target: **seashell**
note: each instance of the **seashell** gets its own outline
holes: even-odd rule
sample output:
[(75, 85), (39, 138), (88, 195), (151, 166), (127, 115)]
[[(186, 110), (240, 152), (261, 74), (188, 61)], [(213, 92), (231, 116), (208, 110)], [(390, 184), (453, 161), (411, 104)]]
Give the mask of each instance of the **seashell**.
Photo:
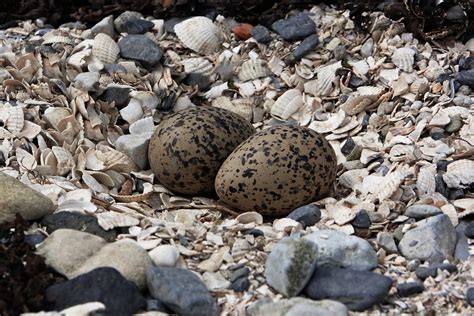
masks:
[(450, 107), (442, 109), (435, 114), (430, 121), (429, 124), (433, 126), (444, 126), (449, 124), (451, 120), (450, 117), (453, 116), (458, 115), (462, 117), (463, 118), (468, 118), (470, 114), (469, 109), (464, 107), (458, 106), (450, 106)]
[(285, 69), (285, 64), (282, 60), (275, 56), (272, 56), (270, 60), (268, 61), (267, 65), (271, 72), (278, 76), (282, 74), (284, 67)]
[(452, 201), (452, 204), (456, 207), (464, 210), (467, 209), (474, 209), (474, 198), (461, 198), (463, 199), (459, 199)]
[(37, 163), (35, 157), (27, 151), (21, 148), (22, 147), (17, 147), (15, 150), (15, 155), (18, 162), (21, 167), (21, 169), (29, 171), (36, 169), (37, 165)]
[(48, 107), (45, 111), (43, 117), (44, 121), (50, 125), (53, 129), (59, 130), (58, 127), (59, 122), (65, 118), (71, 116), (71, 111), (69, 108), (61, 107)]
[(89, 174), (101, 184), (102, 184), (108, 187), (108, 188), (112, 188), (116, 187), (116, 183), (112, 177), (107, 174), (108, 173), (97, 171), (88, 171)]
[(272, 116), (282, 120), (286, 120), (289, 118), (301, 108), (303, 107), (304, 103), (302, 95), (300, 91), (296, 89), (289, 89), (279, 97), (273, 105), (270, 112)]
[(53, 146), (52, 151), (57, 161), (56, 168), (56, 174), (62, 176), (70, 172), (75, 165), (75, 162), (73, 157), (71, 153), (64, 148), (62, 147), (57, 146)]
[(110, 194), (116, 201), (129, 203), (132, 202), (142, 202), (149, 198), (153, 192), (146, 192), (146, 193), (130, 195), (122, 195)]
[(461, 159), (451, 163), (447, 166), (447, 170), (445, 174), (443, 174), (443, 179), (449, 188), (465, 188), (470, 186), (474, 181), (474, 160)]
[(419, 95), (423, 95), (427, 92), (428, 92), (430, 87), (429, 84), (429, 83), (426, 78), (418, 78), (420, 79), (416, 79), (410, 86), (410, 87), (409, 91), (417, 96)]
[(195, 73), (200, 74), (206, 76), (210, 76), (212, 75), (214, 71), (214, 67), (213, 65), (208, 59), (200, 57), (196, 57), (198, 58), (190, 58), (182, 60), (181, 63), (184, 67), (184, 71), (189, 74), (190, 73)]
[(105, 152), (97, 151), (95, 153), (96, 158), (103, 164), (103, 170), (113, 170), (121, 172), (129, 173), (138, 169), (132, 159), (126, 155), (116, 150), (111, 149)]
[(67, 64), (72, 66), (78, 69), (80, 69), (87, 63), (87, 59), (92, 55), (92, 49), (87, 49), (75, 53), (70, 56), (67, 60)]
[(201, 54), (210, 54), (218, 51), (223, 41), (220, 29), (208, 18), (200, 16), (187, 19), (186, 20), (175, 25), (174, 30), (180, 41), (187, 47)]
[(48, 33), (44, 36), (44, 40), (42, 43), (43, 45), (58, 44), (74, 45), (74, 40), (68, 36), (56, 35), (49, 33)]
[(352, 62), (348, 63), (353, 67), (355, 73), (359, 75), (365, 75), (369, 72), (370, 68), (368, 64), (365, 60), (361, 60), (356, 62)]
[(416, 183), (416, 187), (418, 191), (418, 196), (420, 197), (432, 195), (435, 191), (436, 183), (435, 184), (436, 166), (429, 164), (420, 168), (417, 177)]
[(319, 133), (328, 133), (338, 128), (344, 120), (346, 116), (346, 113), (341, 109), (336, 113), (332, 115), (325, 121), (312, 121), (308, 127), (309, 128)]
[(289, 218), (282, 218), (274, 221), (273, 226), (274, 229), (279, 232), (285, 232), (290, 233), (292, 229), (297, 228), (301, 229), (302, 228), (301, 223)]
[(106, 64), (113, 64), (117, 60), (120, 50), (118, 44), (108, 35), (104, 33), (98, 33), (94, 38), (92, 49), (92, 55), (98, 59), (102, 62)]
[(262, 59), (259, 59), (255, 60), (249, 60), (243, 63), (240, 70), (238, 74), (239, 80), (244, 81), (253, 80), (259, 78), (268, 76), (270, 73), (270, 71), (267, 66), (265, 61), (261, 60)]
[(42, 127), (39, 125), (26, 120), (25, 119), (23, 128), (19, 135), (19, 137), (22, 137), (32, 140), (40, 134), (42, 130)]
[(239, 214), (235, 219), (238, 222), (242, 224), (250, 224), (248, 223), (262, 224), (263, 222), (263, 217), (260, 213), (256, 212), (247, 212)]
[(358, 212), (358, 210), (356, 209), (352, 209), (343, 205), (333, 204), (327, 204), (326, 206), (326, 210), (331, 218), (333, 218), (336, 224), (341, 225), (347, 224), (348, 223), (352, 221), (356, 216)]
[(455, 207), (451, 204), (446, 204), (440, 207), (444, 214), (448, 215), (449, 218), (454, 227), (455, 227), (458, 225), (459, 221), (457, 212)]
[(410, 173), (409, 171), (395, 171), (383, 177), (382, 176), (382, 180), (375, 188), (373, 195), (373, 200), (379, 199), (379, 201), (383, 201), (389, 198), (399, 187), (402, 182)]
[(339, 183), (343, 186), (354, 191), (356, 190), (360, 190), (360, 188), (363, 182), (363, 180), (367, 175), (368, 177), (368, 173), (367, 169), (352, 169), (354, 170), (349, 170), (340, 175), (339, 179)]
[[(332, 85), (336, 77), (336, 71), (342, 67), (342, 62), (340, 61), (333, 64), (319, 68), (317, 75), (317, 79), (315, 83), (314, 87), (308, 87), (308, 92), (315, 96), (328, 96), (333, 89)], [(306, 92), (306, 87), (305, 90)]]
[(342, 105), (342, 109), (349, 115), (355, 115), (364, 111), (365, 109), (379, 98), (383, 91), (382, 87), (363, 86), (365, 87), (359, 87), (357, 92), (350, 95), (346, 102)]
[(129, 103), (130, 106), (130, 104), (135, 102), (139, 104), (143, 109), (156, 109), (160, 101), (156, 94), (154, 92), (148, 91), (131, 91), (130, 94), (131, 99)]
[(236, 239), (232, 247), (231, 254), (232, 258), (236, 261), (237, 261), (244, 257), (249, 251), (252, 248), (248, 241), (244, 239)]
[(74, 79), (74, 87), (75, 87), (81, 90), (91, 92), (98, 92), (100, 91), (99, 84), (100, 75), (96, 72), (82, 72), (77, 75)]
[(175, 266), (179, 258), (180, 254), (177, 248), (172, 245), (161, 245), (149, 252), (149, 255), (151, 259), (156, 266), (171, 266), (169, 267)]
[(295, 66), (295, 71), (298, 76), (307, 80), (309, 80), (313, 78), (315, 74), (313, 70), (313, 67), (311, 67), (305, 64), (301, 63), (296, 65)]
[(81, 178), (84, 183), (91, 191), (101, 193), (106, 193), (108, 192), (108, 188), (97, 180), (86, 170), (78, 171), (78, 172), (81, 176)]
[(99, 224), (104, 230), (108, 230), (112, 229), (116, 227), (128, 227), (135, 226), (139, 225), (140, 221), (136, 218), (130, 215), (116, 212), (102, 212), (96, 214), (97, 219)]
[(130, 134), (134, 135), (143, 134), (147, 134), (151, 133), (151, 135), (154, 131), (154, 125), (153, 118), (151, 117), (145, 117), (147, 118), (143, 118), (136, 121), (130, 125), (129, 130)]
[(394, 51), (392, 55), (392, 61), (397, 67), (406, 72), (413, 72), (414, 57), (416, 53), (413, 49), (407, 47), (403, 47)]
[(19, 134), (22, 130), (24, 126), (24, 113), (22, 108), (18, 106), (13, 106), (8, 109), (8, 111), (9, 115), (5, 125), (5, 126), (9, 132), (10, 131), (14, 136)]

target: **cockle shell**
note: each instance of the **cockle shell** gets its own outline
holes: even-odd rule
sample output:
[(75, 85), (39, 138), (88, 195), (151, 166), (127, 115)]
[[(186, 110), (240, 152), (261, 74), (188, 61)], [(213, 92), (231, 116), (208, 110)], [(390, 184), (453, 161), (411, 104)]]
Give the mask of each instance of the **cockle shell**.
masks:
[(307, 88), (305, 83), (305, 90), (315, 96), (325, 96), (329, 95), (333, 88), (332, 85), (336, 77), (336, 71), (342, 67), (342, 62), (340, 61), (333, 64), (319, 68), (317, 75), (317, 81), (309, 81), (314, 83)]
[(413, 72), (414, 57), (416, 53), (413, 49), (407, 47), (403, 47), (394, 51), (392, 55), (392, 62), (399, 68), (406, 72)]
[(59, 35), (55, 35), (51, 33), (49, 33), (44, 36), (44, 38), (43, 45), (56, 44), (61, 44), (74, 45), (74, 41), (71, 37)]
[(247, 121), (251, 121), (253, 116), (254, 101), (250, 98), (237, 99), (231, 100), (227, 97), (223, 96), (217, 98), (212, 101), (212, 106), (222, 108), (233, 112), (241, 116), (247, 120)]
[(195, 73), (200, 74), (205, 76), (209, 76), (213, 74), (214, 70), (214, 66), (213, 65), (208, 59), (200, 57), (195, 57), (197, 58), (188, 58), (181, 61), (181, 63), (184, 67), (184, 71), (189, 74), (190, 73)]
[(186, 20), (175, 25), (174, 30), (177, 36), (185, 46), (201, 54), (209, 54), (217, 52), (219, 49), (223, 40), (220, 29), (208, 18), (200, 16), (197, 16)]
[(265, 61), (261, 60), (262, 59), (258, 59), (256, 60), (249, 60), (243, 63), (239, 72), (238, 76), (241, 81), (246, 81), (255, 79), (268, 76), (270, 73), (270, 71), (267, 66)]
[(443, 179), (449, 188), (465, 188), (474, 183), (474, 161), (465, 159), (461, 159), (453, 162), (448, 165), (446, 173), (443, 175)]
[(9, 116), (7, 120), (5, 125), (8, 131), (10, 131), (13, 135), (17, 135), (20, 133), (24, 126), (24, 115), (23, 110), (21, 107), (17, 106), (13, 106), (8, 109)]
[(435, 192), (436, 182), (435, 184), (436, 166), (429, 164), (420, 168), (419, 173), (418, 171), (416, 185), (418, 191), (418, 195), (420, 198), (424, 196), (429, 196)]
[(118, 44), (108, 35), (104, 33), (99, 33), (94, 37), (94, 41), (92, 47), (92, 55), (98, 59), (102, 62), (106, 64), (110, 64), (115, 63), (119, 54), (120, 50)]
[(273, 105), (271, 109), (271, 115), (277, 118), (282, 120), (286, 120), (289, 118), (302, 107), (303, 107), (304, 103), (302, 95), (300, 91), (295, 89), (288, 90), (279, 97)]

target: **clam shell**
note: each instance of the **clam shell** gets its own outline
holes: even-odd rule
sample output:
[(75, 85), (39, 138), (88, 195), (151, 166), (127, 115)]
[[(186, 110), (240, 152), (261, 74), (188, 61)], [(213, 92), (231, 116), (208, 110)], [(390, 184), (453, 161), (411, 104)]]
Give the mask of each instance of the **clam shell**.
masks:
[(270, 71), (266, 64), (266, 62), (260, 59), (256, 59), (258, 60), (249, 60), (243, 63), (240, 70), (238, 74), (239, 79), (242, 81), (254, 80), (255, 79), (268, 76), (270, 73)]
[(244, 257), (246, 253), (248, 253), (251, 248), (252, 248), (250, 244), (244, 239), (236, 239), (232, 247), (231, 254), (232, 258), (237, 261)]
[(74, 45), (74, 40), (67, 36), (58, 35), (54, 35), (49, 33), (47, 34), (46, 34), (44, 39), (45, 39), (42, 44), (44, 45), (55, 44), (61, 44)]
[(85, 49), (87, 50), (80, 51), (73, 54), (68, 58), (67, 63), (77, 68), (77, 69), (81, 69), (87, 62), (87, 58), (92, 54), (92, 49)]
[(302, 95), (300, 91), (296, 89), (289, 89), (279, 97), (273, 105), (271, 109), (271, 115), (277, 118), (282, 120), (286, 120), (303, 107), (304, 103)]
[(226, 109), (235, 113), (241, 116), (247, 120), (251, 121), (253, 116), (253, 112), (254, 102), (251, 98), (247, 98), (231, 100), (228, 97), (223, 96), (213, 99), (212, 106)]
[(205, 17), (200, 16), (188, 19), (175, 25), (174, 30), (177, 36), (184, 45), (198, 53), (203, 54), (210, 54), (218, 51), (223, 41), (220, 29), (209, 19)]
[(116, 61), (120, 51), (118, 44), (108, 35), (104, 33), (99, 33), (94, 37), (94, 41), (92, 47), (92, 55), (98, 59), (102, 62), (106, 64), (112, 64)]
[(181, 63), (184, 67), (184, 71), (187, 73), (195, 73), (200, 74), (205, 76), (209, 76), (213, 74), (214, 70), (214, 66), (213, 65), (208, 59), (200, 57), (196, 57), (198, 58), (190, 58), (182, 60)]
[(18, 135), (22, 130), (24, 126), (24, 114), (22, 108), (18, 106), (13, 106), (15, 107), (10, 107), (8, 110), (9, 116), (7, 120), (6, 121), (6, 128), (14, 135)]
[(367, 175), (368, 177), (368, 170), (366, 169), (352, 169), (354, 170), (349, 170), (340, 175), (339, 179), (339, 183), (343, 186), (354, 191), (356, 190), (360, 190), (360, 188), (363, 182), (363, 180)]
[(435, 188), (436, 184), (435, 181), (436, 169), (436, 165), (429, 164), (420, 168), (417, 176), (416, 185), (418, 191), (418, 195), (420, 198), (424, 196), (431, 195), (435, 192)]
[(313, 121), (308, 127), (313, 130), (319, 133), (328, 133), (338, 128), (344, 120), (346, 116), (346, 114), (342, 109), (337, 112), (337, 113), (330, 115), (329, 119), (325, 121)]
[(260, 213), (256, 212), (246, 212), (239, 215), (235, 218), (239, 223), (244, 224), (253, 223), (258, 224), (262, 224), (263, 222), (263, 217)]
[(445, 174), (443, 174), (443, 179), (449, 188), (465, 188), (474, 183), (474, 161), (465, 159), (461, 159), (451, 163), (447, 166), (447, 170)]
[(401, 182), (411, 173), (407, 171), (395, 171), (383, 177), (383, 179), (375, 189), (374, 191), (373, 198), (374, 200), (377, 199), (381, 201), (388, 199), (400, 186)]
[(427, 79), (425, 78), (418, 78), (420, 79), (416, 79), (410, 86), (410, 87), (409, 91), (414, 94), (418, 96), (418, 95), (422, 95), (429, 91), (429, 83)]
[(153, 133), (154, 131), (154, 125), (153, 118), (151, 117), (147, 117), (136, 121), (132, 124), (130, 125), (129, 130), (130, 134), (146, 134)]
[(414, 57), (416, 53), (413, 49), (407, 47), (403, 47), (394, 51), (392, 55), (392, 61), (397, 67), (406, 72), (413, 72)]

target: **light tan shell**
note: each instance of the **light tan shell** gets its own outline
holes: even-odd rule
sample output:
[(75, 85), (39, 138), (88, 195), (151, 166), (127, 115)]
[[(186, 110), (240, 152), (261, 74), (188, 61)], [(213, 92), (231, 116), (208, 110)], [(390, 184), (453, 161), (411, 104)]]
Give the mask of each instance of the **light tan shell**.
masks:
[(271, 115), (277, 118), (282, 120), (286, 120), (303, 107), (304, 103), (303, 98), (301, 92), (297, 89), (290, 89), (281, 95), (272, 106), (271, 111)]
[(75, 166), (75, 162), (74, 158), (71, 153), (64, 148), (62, 147), (57, 146), (53, 146), (52, 151), (57, 161), (56, 170), (56, 174), (59, 175), (64, 175), (70, 172), (73, 167)]
[(108, 64), (115, 63), (119, 54), (120, 50), (118, 44), (108, 35), (104, 33), (99, 33), (94, 37), (94, 41), (92, 47), (92, 55), (98, 59), (102, 62)]
[[(330, 94), (333, 89), (332, 85), (336, 77), (336, 71), (342, 67), (342, 63), (340, 60), (339, 62), (326, 66), (319, 68), (317, 75), (317, 79), (312, 86), (308, 86), (308, 92), (315, 96), (326, 96)], [(306, 92), (306, 86), (305, 89)]]
[(61, 44), (74, 45), (74, 41), (71, 37), (59, 35), (55, 35), (53, 34), (47, 33), (44, 38), (43, 45), (56, 44)]
[(397, 190), (402, 182), (411, 172), (405, 171), (394, 171), (384, 177), (382, 181), (377, 187), (374, 192), (373, 197), (374, 200), (377, 199), (380, 201), (387, 199)]
[(396, 66), (404, 71), (409, 72), (413, 72), (414, 57), (416, 53), (413, 49), (407, 47), (403, 47), (394, 51), (392, 55), (392, 61)]
[(246, 224), (250, 223), (261, 224), (263, 223), (263, 217), (260, 213), (256, 212), (244, 212), (236, 217), (237, 222), (241, 223), (242, 224)]
[(136, 134), (134, 135), (153, 133), (154, 131), (154, 124), (153, 119), (150, 115), (150, 117), (143, 118), (134, 122), (134, 123), (130, 125), (129, 130), (130, 134)]
[(149, 192), (145, 193), (132, 195), (122, 195), (110, 194), (116, 201), (129, 203), (132, 202), (141, 202), (145, 201), (148, 197), (150, 197), (153, 192)]
[(418, 195), (420, 198), (424, 196), (431, 195), (435, 192), (435, 188), (436, 184), (435, 181), (436, 169), (436, 165), (429, 164), (420, 168), (419, 173), (418, 171), (416, 185), (418, 191)]
[(127, 227), (139, 225), (140, 221), (136, 218), (130, 215), (116, 212), (104, 212), (96, 214), (98, 220), (98, 224), (105, 230), (109, 230), (116, 227)]
[(218, 51), (223, 41), (220, 29), (209, 19), (205, 17), (197, 16), (186, 20), (175, 25), (174, 30), (177, 36), (184, 45), (198, 53), (203, 54), (210, 54)]
[(259, 78), (268, 76), (270, 74), (270, 70), (267, 66), (266, 62), (260, 59), (256, 59), (258, 60), (249, 60), (243, 63), (240, 70), (238, 74), (239, 80), (244, 81), (253, 80)]
[(248, 253), (251, 248), (252, 248), (250, 244), (244, 239), (239, 238), (235, 240), (233, 246), (232, 245), (231, 255), (233, 259), (237, 261), (244, 257), (246, 253)]
[(86, 63), (87, 58), (92, 54), (92, 49), (87, 49), (80, 51), (73, 54), (68, 58), (67, 63), (77, 68), (77, 69), (81, 69)]
[(330, 116), (327, 120), (323, 121), (314, 121), (310, 123), (309, 128), (319, 133), (328, 133), (335, 129), (337, 129), (341, 124), (344, 120), (346, 116), (346, 113), (341, 109), (336, 113)]
[(429, 91), (429, 87), (430, 88), (428, 80), (425, 78), (418, 78), (420, 79), (416, 79), (410, 86), (410, 92), (418, 96), (418, 95), (422, 95)]
[(14, 135), (18, 135), (22, 130), (24, 126), (24, 115), (23, 110), (21, 107), (17, 106), (13, 106), (8, 109), (8, 113), (9, 115), (7, 120), (6, 121), (6, 128)]
[(379, 98), (383, 91), (383, 88), (379, 87), (367, 86), (359, 87), (357, 92), (350, 95), (346, 102), (342, 105), (342, 109), (349, 115), (355, 115), (365, 110), (365, 109)]
[(464, 107), (458, 106), (452, 106), (442, 109), (435, 114), (430, 121), (429, 124), (433, 126), (444, 126), (449, 124), (451, 120), (450, 117), (452, 116), (459, 115), (463, 118), (468, 118), (470, 114), (469, 109)]
[(205, 76), (209, 76), (213, 74), (214, 70), (214, 66), (213, 65), (208, 59), (200, 57), (195, 57), (197, 58), (188, 58), (181, 61), (181, 63), (184, 67), (184, 71), (187, 73), (197, 73)]
[(467, 188), (470, 184), (474, 183), (474, 161), (465, 159), (461, 159), (451, 163), (447, 166), (447, 170), (445, 174), (443, 174), (443, 179), (449, 188)]

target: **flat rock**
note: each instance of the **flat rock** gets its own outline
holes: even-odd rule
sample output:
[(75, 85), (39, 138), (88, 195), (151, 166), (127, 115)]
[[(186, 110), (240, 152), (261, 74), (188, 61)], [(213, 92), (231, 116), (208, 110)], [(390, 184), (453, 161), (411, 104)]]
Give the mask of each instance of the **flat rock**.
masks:
[(125, 239), (112, 243), (106, 245), (100, 249), (97, 253), (86, 260), (78, 269), (73, 272), (72, 276), (77, 276), (90, 271), (99, 267), (111, 267), (117, 269), (126, 279), (134, 282), (141, 289), (146, 288), (145, 269), (153, 264), (147, 252), (134, 241)]
[(106, 245), (107, 241), (97, 236), (88, 233), (70, 229), (57, 229), (38, 247), (36, 253), (44, 258), (47, 265), (68, 278), (72, 278), (75, 270), (79, 268), (85, 261), (99, 251), (102, 247)]
[(404, 215), (413, 218), (418, 219), (422, 219), (433, 216), (444, 213), (442, 211), (442, 210), (434, 206), (428, 205), (412, 205), (405, 210)]
[(122, 23), (121, 28), (121, 32), (124, 32), (130, 34), (143, 34), (154, 26), (153, 22), (144, 19), (136, 18), (132, 18)]
[(270, 32), (266, 27), (261, 25), (256, 25), (258, 26), (253, 27), (251, 31), (250, 32), (251, 35), (257, 42), (265, 44), (271, 41), (271, 37)]
[(363, 209), (359, 211), (354, 219), (351, 223), (354, 227), (365, 229), (370, 227), (371, 223), (371, 220), (369, 215), (367, 211)]
[(312, 52), (318, 45), (320, 41), (317, 34), (312, 34), (304, 39), (293, 52), (291, 55), (293, 60), (295, 61), (299, 61), (300, 60), (308, 54)]
[(318, 250), (316, 244), (304, 239), (292, 239), (288, 238), (282, 240), (275, 245), (272, 250), (266, 261), (264, 274), (268, 284), (280, 293), (288, 297), (296, 296), (304, 287), (310, 278), (316, 263)]
[(377, 256), (375, 251), (367, 241), (361, 238), (354, 236), (350, 236), (342, 232), (333, 230), (321, 230), (302, 237), (316, 244), (318, 253), (316, 263), (318, 267), (324, 265), (338, 266), (351, 268), (355, 270), (372, 270), (377, 266), (378, 262)]
[(469, 246), (469, 244), (468, 239), (464, 233), (466, 228), (468, 225), (466, 222), (462, 221), (455, 228), (457, 236), (456, 249), (455, 247), (454, 257), (459, 260), (462, 261), (468, 261), (470, 257)]
[(63, 283), (53, 285), (46, 289), (46, 300), (51, 303), (52, 310), (60, 310), (69, 307), (90, 302), (100, 302), (104, 304), (106, 309), (102, 314), (109, 315), (128, 316), (146, 307), (146, 301), (142, 296), (138, 288), (134, 283), (127, 280), (115, 269), (107, 267), (98, 268)]
[(425, 267), (421, 266), (417, 268), (416, 267), (415, 273), (418, 278), (422, 280), (424, 280), (429, 277), (433, 277), (433, 278), (437, 277), (438, 273), (438, 269), (447, 271), (451, 273), (457, 272), (457, 268), (456, 265), (449, 263), (434, 263), (428, 267)]
[(117, 234), (115, 230), (111, 230), (107, 231), (102, 228), (98, 223), (97, 217), (86, 215), (76, 212), (61, 211), (59, 212), (47, 215), (42, 219), (41, 224), (46, 227), (48, 232), (51, 233), (59, 229), (72, 229), (92, 234), (100, 237), (110, 242), (115, 241)]
[(298, 222), (302, 223), (303, 228), (307, 228), (306, 227), (315, 225), (321, 218), (321, 212), (319, 208), (315, 205), (313, 204), (307, 204), (309, 205), (305, 205), (298, 208), (293, 211), (288, 215), (286, 217), (294, 220)]
[(474, 287), (471, 287), (467, 289), (466, 294), (466, 301), (470, 306), (474, 306)]
[(456, 80), (463, 85), (467, 85), (468, 86), (472, 89), (474, 88), (474, 69), (469, 69), (471, 70), (466, 70), (458, 72), (458, 73), (456, 76)]
[(366, 310), (375, 304), (380, 303), (386, 298), (392, 285), (392, 280), (385, 276), (375, 273), (367, 271), (359, 271), (336, 267), (319, 267), (315, 269), (312, 277), (304, 290), (305, 294), (312, 299), (316, 300), (325, 299), (330, 299), (338, 301), (345, 304), (350, 310), (357, 311), (362, 311)]
[(426, 260), (430, 262), (440, 261), (444, 260), (447, 256), (453, 256), (456, 245), (456, 232), (448, 216), (444, 214), (440, 214), (417, 222), (415, 225), (416, 227), (406, 232), (401, 240), (399, 244), (399, 249), (403, 256), (409, 259), (413, 259)]
[(114, 25), (118, 32), (123, 33), (121, 32), (125, 33), (126, 31), (126, 23), (132, 20), (142, 19), (143, 17), (144, 16), (140, 13), (135, 11), (126, 11), (122, 13), (114, 20)]
[(55, 207), (53, 203), (48, 197), (29, 187), (17, 179), (2, 172), (0, 172), (0, 223), (8, 222), (14, 219), (17, 212), (26, 220), (36, 220), (54, 211)]
[(116, 145), (116, 149), (124, 153), (131, 158), (140, 169), (144, 170), (149, 168), (148, 155), (149, 137), (141, 134), (134, 135), (132, 134), (126, 134), (118, 137), (115, 144)]
[(414, 282), (410, 282), (402, 283), (397, 285), (397, 292), (400, 297), (405, 297), (420, 293), (424, 291), (424, 286), (422, 282), (416, 281)]
[(151, 296), (159, 300), (174, 312), (183, 315), (210, 316), (219, 314), (216, 302), (209, 292), (204, 283), (192, 272), (186, 269), (170, 267), (149, 267), (146, 271), (146, 277), (147, 283)]
[(230, 288), (231, 289), (237, 292), (243, 292), (247, 290), (250, 286), (250, 282), (248, 278), (248, 276), (244, 276), (235, 280), (231, 283)]
[(110, 15), (104, 18), (91, 28), (91, 32), (93, 36), (94, 36), (100, 33), (104, 33), (108, 35), (113, 38), (115, 34), (113, 21), (113, 17), (114, 16)]
[(126, 59), (130, 59), (141, 63), (145, 68), (151, 68), (157, 64), (158, 64), (162, 56), (162, 51), (160, 47), (154, 42), (150, 39), (144, 35), (127, 35), (118, 42), (119, 47), (121, 56)]
[(276, 32), (284, 39), (289, 41), (302, 39), (316, 32), (316, 26), (313, 20), (305, 13), (300, 13), (296, 15), (285, 19), (281, 19), (273, 23), (271, 27)]
[(337, 301), (324, 299), (324, 300), (315, 301), (305, 298), (299, 297), (295, 297), (290, 299), (283, 299), (277, 302), (258, 302), (250, 306), (247, 310), (247, 315), (252, 316), (265, 316), (269, 315), (276, 316), (298, 316), (302, 315), (307, 316), (317, 316), (321, 315), (342, 316), (348, 315), (348, 310), (345, 305)]

